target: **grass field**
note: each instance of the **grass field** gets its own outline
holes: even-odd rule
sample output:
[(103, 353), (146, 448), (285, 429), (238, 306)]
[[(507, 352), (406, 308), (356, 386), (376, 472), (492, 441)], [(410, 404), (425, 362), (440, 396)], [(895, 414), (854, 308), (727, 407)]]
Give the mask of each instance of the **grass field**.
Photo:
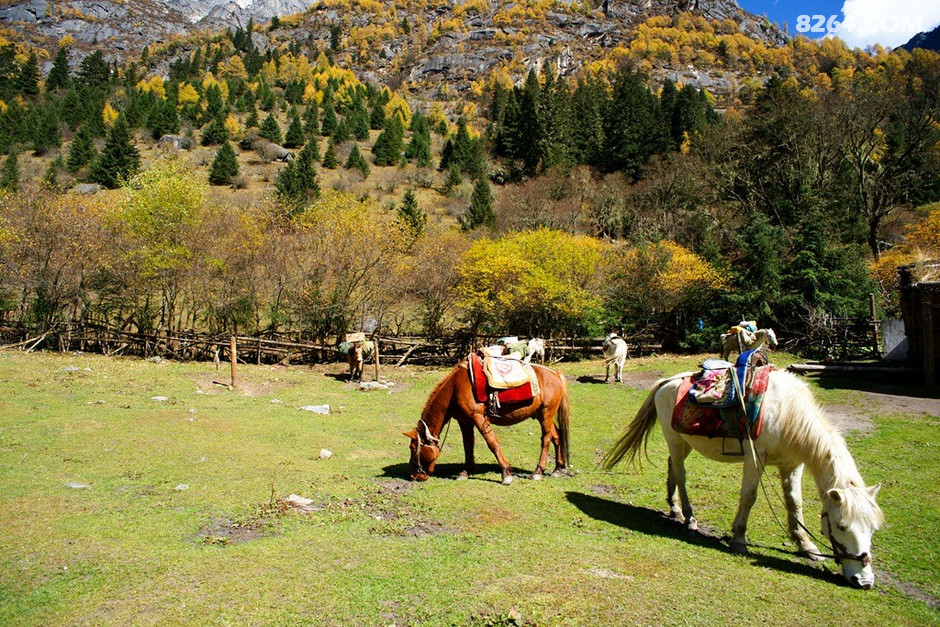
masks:
[[(242, 366), (236, 391), (213, 383), (228, 378), (209, 364), (141, 361), (93, 356), (4, 352), (0, 362), (0, 625), (103, 624), (516, 625), (911, 625), (940, 624), (940, 487), (940, 417), (934, 412), (875, 401), (862, 389), (812, 381), (821, 403), (858, 413), (872, 428), (847, 434), (849, 445), (868, 484), (884, 483), (879, 499), (888, 523), (874, 538), (876, 589), (867, 592), (846, 587), (831, 561), (819, 566), (797, 557), (762, 496), (751, 514), (749, 556), (731, 555), (725, 543), (736, 507), (741, 468), (689, 457), (689, 490), (703, 532), (690, 534), (665, 517), (665, 446), (656, 432), (644, 468), (600, 472), (595, 465), (635, 412), (654, 377), (693, 368), (703, 357), (653, 357), (628, 361), (623, 385), (594, 384), (604, 365), (598, 360), (558, 366), (570, 377), (574, 476), (537, 482), (528, 479), (539, 452), (536, 422), (496, 430), (518, 478), (510, 487), (500, 485), (498, 469), (481, 438), (476, 438), (481, 472), (469, 481), (453, 481), (462, 460), (459, 430), (450, 429), (435, 477), (421, 485), (406, 481), (407, 441), (401, 432), (414, 426), (427, 395), (444, 371), (418, 368), (383, 368), (383, 376), (397, 383), (391, 391), (360, 392), (338, 376), (342, 365), (315, 367)], [(808, 526), (817, 532), (819, 504), (809, 476), (804, 482)], [(301, 512), (283, 504), (289, 493), (313, 499), (313, 511)], [(299, 407), (329, 403), (330, 415), (301, 411)]]

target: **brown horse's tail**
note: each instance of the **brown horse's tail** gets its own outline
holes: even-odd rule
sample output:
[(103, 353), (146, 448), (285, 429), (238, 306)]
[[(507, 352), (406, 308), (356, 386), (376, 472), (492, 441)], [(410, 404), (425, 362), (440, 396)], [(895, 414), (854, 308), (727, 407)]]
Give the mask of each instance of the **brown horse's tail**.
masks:
[(567, 466), (571, 468), (570, 449), (570, 413), (569, 396), (566, 378), (561, 372), (556, 371), (562, 386), (562, 395), (557, 414), (557, 422), (556, 426), (559, 437), (559, 445), (562, 458)]
[(631, 465), (633, 464), (641, 447), (646, 451), (649, 436), (657, 420), (657, 412), (655, 404), (656, 394), (664, 383), (671, 379), (665, 378), (656, 382), (632, 422), (628, 425), (619, 439), (607, 453), (601, 463), (602, 468), (609, 470), (629, 453)]

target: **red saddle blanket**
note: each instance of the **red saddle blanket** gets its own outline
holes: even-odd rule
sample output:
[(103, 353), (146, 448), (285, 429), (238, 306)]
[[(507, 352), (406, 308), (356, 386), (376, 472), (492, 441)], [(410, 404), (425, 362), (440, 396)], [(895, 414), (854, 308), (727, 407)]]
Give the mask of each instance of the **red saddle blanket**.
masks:
[(752, 438), (759, 437), (762, 425), (762, 401), (768, 385), (769, 375), (776, 367), (769, 365), (755, 369), (751, 385), (745, 392), (745, 400), (746, 412), (742, 412), (740, 404), (721, 409), (699, 405), (689, 401), (689, 391), (695, 383), (697, 375), (683, 379), (678, 391), (671, 424), (674, 431), (681, 433), (712, 438), (719, 437), (743, 437), (749, 430)]
[(528, 382), (520, 386), (503, 390), (496, 390), (489, 387), (481, 358), (475, 353), (471, 353), (468, 358), (469, 366), (468, 370), (476, 401), (484, 404), (488, 401), (491, 393), (495, 392), (499, 403), (515, 403), (531, 401), (534, 397), (531, 383)]

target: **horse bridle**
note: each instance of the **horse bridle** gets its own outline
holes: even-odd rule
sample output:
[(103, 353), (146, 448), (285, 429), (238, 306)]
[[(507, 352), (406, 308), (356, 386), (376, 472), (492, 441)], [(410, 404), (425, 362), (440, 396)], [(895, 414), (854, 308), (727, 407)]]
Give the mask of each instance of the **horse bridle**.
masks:
[(872, 565), (872, 559), (870, 553), (866, 552), (858, 554), (849, 553), (846, 547), (833, 536), (829, 512), (824, 512), (820, 515), (826, 522), (828, 533), (827, 535), (833, 550), (833, 557), (836, 563), (840, 565), (843, 559), (859, 561), (863, 568)]
[(423, 426), (428, 443), (427, 444), (422, 441), (422, 435), (420, 430), (417, 430), (417, 445), (412, 453), (411, 461), (416, 467), (419, 474), (430, 475), (423, 467), (421, 460), (421, 447), (431, 447), (437, 449), (439, 454), (441, 450), (441, 440), (432, 435), (429, 428), (423, 419), (419, 419), (419, 426)]

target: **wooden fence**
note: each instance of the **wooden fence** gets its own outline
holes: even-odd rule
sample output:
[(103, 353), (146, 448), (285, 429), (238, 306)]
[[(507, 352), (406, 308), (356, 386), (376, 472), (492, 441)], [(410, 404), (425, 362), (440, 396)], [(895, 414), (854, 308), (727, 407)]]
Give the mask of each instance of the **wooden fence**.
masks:
[[(17, 325), (0, 327), (0, 349), (77, 351), (99, 353), (110, 356), (124, 355), (147, 358), (156, 356), (183, 361), (220, 361), (230, 359), (232, 336), (189, 332), (166, 333), (130, 331), (93, 323), (67, 323), (39, 332)], [(474, 347), (494, 343), (497, 338), (484, 336), (472, 337), (466, 333), (436, 338), (413, 336), (378, 336), (381, 363), (398, 366), (403, 364), (440, 366), (454, 364)], [(279, 334), (262, 337), (235, 336), (237, 361), (241, 363), (296, 364), (326, 363), (341, 360), (336, 345), (325, 341), (314, 341), (297, 334)], [(567, 360), (599, 357), (602, 338), (558, 338), (546, 342), (546, 362), (550, 363)], [(628, 338), (632, 356), (657, 353), (663, 349), (648, 338)]]

